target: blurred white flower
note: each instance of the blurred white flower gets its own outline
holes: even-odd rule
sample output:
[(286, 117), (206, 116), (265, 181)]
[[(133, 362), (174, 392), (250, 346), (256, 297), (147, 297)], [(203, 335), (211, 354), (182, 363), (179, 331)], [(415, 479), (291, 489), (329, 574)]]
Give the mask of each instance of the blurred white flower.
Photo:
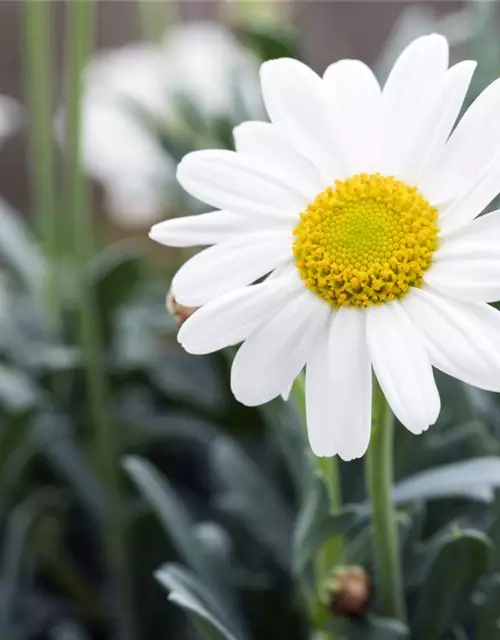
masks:
[[(161, 144), (161, 134), (178, 136), (181, 130), (186, 136), (186, 112), (192, 107), (204, 123), (212, 119), (227, 119), (232, 122), (241, 118), (242, 113), (258, 118), (263, 114), (258, 83), (258, 67), (253, 58), (224, 27), (207, 21), (175, 26), (171, 29), (161, 45), (134, 44), (121, 49), (104, 52), (92, 59), (87, 70), (82, 129), (82, 152), (84, 165), (89, 173), (104, 186), (107, 193), (109, 211), (120, 225), (141, 227), (154, 221), (178, 195), (175, 179), (176, 161)], [(187, 138), (192, 147), (198, 145)], [(202, 139), (199, 143), (206, 144), (208, 140)]]

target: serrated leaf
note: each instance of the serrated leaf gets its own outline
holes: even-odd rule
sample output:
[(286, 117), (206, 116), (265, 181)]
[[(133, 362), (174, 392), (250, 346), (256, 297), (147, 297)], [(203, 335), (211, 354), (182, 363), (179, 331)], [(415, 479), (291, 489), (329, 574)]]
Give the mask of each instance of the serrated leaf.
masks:
[(491, 551), (491, 542), (485, 535), (475, 531), (459, 531), (442, 536), (427, 569), (423, 584), (420, 587), (420, 598), (417, 604), (413, 628), (416, 640), (439, 640), (444, 632), (453, 628), (460, 620), (465, 607), (479, 579), (487, 569)]
[(398, 502), (409, 502), (414, 500), (446, 498), (453, 497), (464, 497), (487, 502), (493, 500), (494, 488), (500, 485), (500, 457), (483, 457), (450, 464), (416, 474), (398, 483), (393, 490), (393, 497)]
[(171, 564), (162, 566), (155, 574), (156, 579), (170, 591), (169, 600), (179, 606), (187, 613), (194, 625), (207, 640), (240, 640), (243, 636), (239, 636), (231, 630), (231, 622), (226, 620), (223, 613), (209, 591), (195, 576), (179, 566)]
[(331, 514), (328, 491), (323, 478), (320, 474), (315, 474), (312, 481), (310, 491), (304, 502), (304, 507), (301, 512), (295, 528), (293, 544), (293, 566), (295, 574), (301, 574), (313, 560), (321, 545), (328, 539), (338, 535), (343, 535), (360, 523), (368, 516), (367, 510), (358, 506), (347, 506), (337, 514)]

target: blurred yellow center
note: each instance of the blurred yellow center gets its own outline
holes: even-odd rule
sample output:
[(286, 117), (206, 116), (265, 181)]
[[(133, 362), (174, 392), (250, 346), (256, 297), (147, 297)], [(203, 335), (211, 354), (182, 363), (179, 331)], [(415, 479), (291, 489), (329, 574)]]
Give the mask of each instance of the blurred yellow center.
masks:
[(338, 180), (315, 198), (300, 216), (300, 221), (294, 230), (294, 253), (297, 267), (307, 287), (337, 308), (342, 305), (364, 307), (404, 297), (411, 287), (420, 287), (423, 275), (431, 264), (433, 254), (438, 245), (438, 213), (416, 189), (392, 177), (375, 174), (359, 174), (342, 181)]

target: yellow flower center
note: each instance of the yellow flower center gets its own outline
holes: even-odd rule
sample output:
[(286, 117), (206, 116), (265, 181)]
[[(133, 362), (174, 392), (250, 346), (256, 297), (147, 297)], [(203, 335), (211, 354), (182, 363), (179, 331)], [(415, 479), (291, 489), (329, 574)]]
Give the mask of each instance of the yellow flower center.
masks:
[(416, 189), (392, 177), (375, 174), (359, 174), (342, 181), (338, 180), (315, 198), (301, 214), (300, 221), (294, 230), (295, 239), (293, 248), (297, 267), (307, 287), (337, 308), (342, 305), (364, 307), (404, 297), (411, 287), (421, 287), (422, 277), (431, 264), (433, 254), (438, 246), (438, 212)]

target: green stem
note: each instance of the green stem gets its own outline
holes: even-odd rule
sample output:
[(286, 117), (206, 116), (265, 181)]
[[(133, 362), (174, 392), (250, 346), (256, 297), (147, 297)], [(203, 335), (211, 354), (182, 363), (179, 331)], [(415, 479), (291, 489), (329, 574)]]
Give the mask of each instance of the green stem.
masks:
[(32, 165), (31, 169), (36, 219), (40, 236), (50, 255), (54, 255), (53, 251), (56, 239), (57, 226), (55, 201), (55, 181), (52, 124), (53, 113), (52, 94), (52, 43), (50, 13), (51, 3), (43, 0), (36, 2), (23, 1), (24, 21), (25, 66), (30, 118), (30, 140)]
[[(338, 459), (336, 456), (331, 458), (317, 458), (317, 465), (323, 474), (329, 491), (330, 503), (330, 510), (333, 515), (340, 511), (342, 503), (340, 477)], [(321, 550), (320, 559), (320, 576), (318, 576), (320, 584), (326, 579), (333, 568), (340, 562), (343, 552), (343, 539), (339, 536), (328, 539)]]
[(46, 286), (48, 321), (58, 329), (62, 327), (62, 309), (56, 260), (58, 251), (59, 224), (56, 208), (56, 193), (53, 136), (52, 61), (51, 3), (44, 0), (33, 2), (27, 0), (21, 3), (23, 12), (24, 54), (26, 88), (30, 121), (29, 131), (32, 197), (33, 207), (38, 234), (48, 259), (48, 275)]
[(102, 339), (98, 310), (89, 278), (88, 264), (94, 253), (93, 230), (88, 204), (86, 183), (80, 160), (81, 102), (84, 66), (92, 46), (93, 1), (76, 1), (68, 3), (67, 88), (66, 140), (67, 144), (66, 176), (68, 212), (72, 219), (74, 268), (79, 296), (80, 338), (85, 360), (86, 385), (88, 391), (89, 409), (95, 432), (96, 447), (98, 452), (100, 472), (107, 497), (107, 503), (103, 533), (103, 546), (108, 568), (112, 600), (110, 607), (116, 635), (121, 640), (133, 640), (136, 636), (130, 597), (131, 586), (125, 533), (126, 527), (121, 484), (120, 458), (121, 454), (117, 431), (111, 421), (108, 413), (109, 399), (106, 375), (102, 357)]
[(399, 552), (397, 524), (395, 516), (395, 511), (391, 495), (393, 476), (393, 439), (394, 417), (379, 385), (375, 382), (373, 398), (372, 429), (370, 447), (365, 459), (365, 470), (368, 493), (372, 508), (372, 530), (375, 560), (378, 576), (378, 590), (383, 614), (404, 622), (406, 618), (403, 583)]

